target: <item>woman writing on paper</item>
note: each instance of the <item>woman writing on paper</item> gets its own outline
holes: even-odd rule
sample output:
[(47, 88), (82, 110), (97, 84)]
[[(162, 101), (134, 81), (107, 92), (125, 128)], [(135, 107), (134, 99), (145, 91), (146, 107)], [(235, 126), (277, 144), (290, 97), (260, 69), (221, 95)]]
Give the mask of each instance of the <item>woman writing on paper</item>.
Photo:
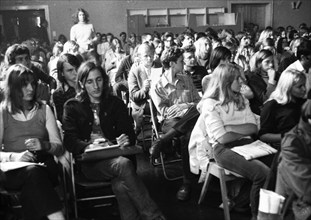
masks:
[(255, 117), (250, 109), (248, 101), (240, 92), (241, 87), (243, 82), (240, 68), (232, 64), (220, 64), (214, 71), (209, 86), (205, 92), (201, 102), (197, 105), (205, 124), (206, 132), (214, 151), (214, 156), (217, 163), (224, 168), (239, 174), (252, 182), (250, 197), (252, 215), (255, 220), (258, 210), (259, 190), (263, 185), (267, 176), (269, 169), (266, 165), (257, 159), (249, 161), (230, 149), (234, 146), (247, 144), (253, 141), (249, 136), (257, 134), (257, 126)]
[(34, 220), (45, 218), (59, 220), (65, 219), (62, 211), (62, 205), (56, 193), (53, 188), (57, 182), (57, 165), (54, 160), (54, 156), (60, 156), (64, 151), (62, 145), (55, 118), (49, 106), (36, 101), (35, 97), (37, 85), (37, 80), (31, 70), (20, 64), (14, 64), (8, 70), (5, 85), (5, 98), (1, 106), (1, 118), (4, 122), (0, 124), (2, 130), (0, 140), (3, 145), (3, 152), (0, 153), (0, 162), (26, 162), (43, 163), (45, 166), (32, 165), (19, 169), (8, 171), (6, 173), (6, 181), (3, 187), (8, 190), (19, 190), (21, 193), (21, 201), (24, 219)]
[[(132, 122), (128, 114), (126, 107), (121, 99), (111, 95), (108, 78), (103, 69), (92, 62), (85, 62), (80, 67), (78, 71), (78, 82), (77, 87), (78, 93), (76, 99), (69, 100), (65, 105), (63, 119), (64, 143), (67, 149), (75, 155), (79, 155), (87, 149), (92, 148), (98, 141), (104, 138), (116, 143), (121, 147), (126, 147), (135, 144), (135, 134), (133, 129)], [(157, 206), (150, 197), (148, 192), (143, 183), (136, 174), (135, 167), (131, 160), (122, 156), (113, 158), (85, 163), (81, 163), (81, 170), (83, 175), (91, 180), (111, 180), (112, 188), (116, 196), (118, 202), (121, 218), (130, 220), (143, 218), (148, 219), (165, 219)]]

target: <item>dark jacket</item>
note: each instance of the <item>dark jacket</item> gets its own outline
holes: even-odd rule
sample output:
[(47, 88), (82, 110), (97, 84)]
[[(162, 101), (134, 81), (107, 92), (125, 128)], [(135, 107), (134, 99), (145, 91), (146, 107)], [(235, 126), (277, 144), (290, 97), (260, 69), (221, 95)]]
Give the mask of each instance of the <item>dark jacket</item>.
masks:
[(311, 145), (310, 126), (306, 122), (305, 124), (300, 121), (298, 126), (294, 127), (291, 131), (286, 134), (282, 141), (281, 148), (281, 161), (278, 168), (280, 174), (286, 182), (290, 188), (295, 194), (298, 198), (306, 202), (311, 203)]
[[(93, 120), (94, 122), (93, 113), (89, 101), (79, 101), (75, 99), (69, 99), (65, 104), (63, 118), (64, 142), (66, 149), (76, 155), (83, 153), (86, 146), (90, 144), (90, 139), (92, 130)], [(122, 134), (128, 135), (130, 140), (130, 145), (134, 145), (136, 140), (135, 134), (133, 128), (132, 121), (124, 104), (122, 100), (114, 96), (110, 95), (107, 98), (101, 101), (99, 114), (100, 124), (103, 133), (110, 141), (115, 142), (115, 139)]]

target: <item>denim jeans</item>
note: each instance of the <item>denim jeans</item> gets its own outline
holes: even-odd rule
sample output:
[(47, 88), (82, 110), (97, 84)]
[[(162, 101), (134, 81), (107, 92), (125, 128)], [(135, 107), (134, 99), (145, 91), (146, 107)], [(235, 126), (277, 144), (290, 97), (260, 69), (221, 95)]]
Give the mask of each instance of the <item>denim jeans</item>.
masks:
[(85, 163), (81, 164), (81, 169), (84, 175), (88, 178), (94, 180), (111, 180), (112, 189), (116, 196), (118, 203), (120, 214), (122, 220), (134, 220), (143, 219), (150, 220), (154, 219), (162, 214), (158, 207), (151, 198), (145, 186), (136, 173), (133, 163), (129, 159), (120, 156), (120, 157), (99, 161), (89, 163)]
[[(183, 184), (189, 185), (194, 181), (195, 177), (195, 176), (190, 170), (189, 157), (189, 153), (188, 146), (192, 129), (194, 127), (190, 128), (190, 126), (188, 131), (189, 132), (183, 133), (181, 137), (179, 137), (180, 141), (181, 151), (182, 162), (183, 176)], [(167, 133), (169, 130), (173, 128), (174, 130), (174, 126), (182, 119), (178, 118), (173, 118), (164, 120), (162, 126), (162, 131), (163, 133)]]
[(252, 160), (247, 160), (242, 156), (236, 153), (229, 148), (231, 147), (226, 147), (225, 145), (219, 144), (214, 147), (214, 156), (217, 163), (222, 167), (238, 174), (251, 181), (252, 183), (250, 195), (251, 208), (253, 216), (257, 216), (259, 201), (259, 194), (260, 188), (262, 188), (269, 173), (269, 167), (262, 162), (256, 159)]

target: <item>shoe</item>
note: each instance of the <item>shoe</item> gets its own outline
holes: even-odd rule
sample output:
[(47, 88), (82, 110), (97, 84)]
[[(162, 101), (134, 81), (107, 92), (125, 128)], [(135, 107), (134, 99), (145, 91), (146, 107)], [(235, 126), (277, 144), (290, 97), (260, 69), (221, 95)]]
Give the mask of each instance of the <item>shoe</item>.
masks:
[(179, 189), (176, 196), (178, 200), (183, 201), (189, 200), (190, 199), (191, 189), (190, 185), (183, 184)]
[(150, 155), (152, 155), (150, 156), (154, 158), (158, 158), (160, 157), (160, 153), (162, 149), (162, 139), (160, 138), (158, 138), (152, 145), (149, 150)]
[(152, 220), (167, 220), (165, 216), (161, 215), (159, 216), (158, 216)]

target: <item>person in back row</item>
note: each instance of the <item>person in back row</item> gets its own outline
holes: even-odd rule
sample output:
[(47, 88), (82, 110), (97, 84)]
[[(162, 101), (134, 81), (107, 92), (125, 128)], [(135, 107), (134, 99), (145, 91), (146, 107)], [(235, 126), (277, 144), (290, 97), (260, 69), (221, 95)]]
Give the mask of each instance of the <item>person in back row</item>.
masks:
[(57, 76), (60, 83), (60, 85), (55, 91), (52, 95), (53, 99), (53, 103), (55, 107), (57, 118), (62, 123), (63, 109), (65, 102), (71, 98), (75, 97), (76, 93), (75, 89), (76, 89), (77, 70), (81, 64), (78, 58), (75, 56), (71, 54), (68, 53), (66, 54), (61, 55), (57, 63)]
[(33, 64), (30, 59), (30, 52), (28, 48), (24, 45), (22, 44), (14, 44), (8, 48), (5, 54), (5, 62), (7, 67), (8, 67), (15, 64), (22, 64), (32, 70), (36, 78), (37, 79), (41, 81), (38, 85), (36, 92), (36, 97), (43, 101), (49, 103), (50, 99), (50, 92), (52, 89), (56, 89), (56, 84), (57, 86), (56, 80), (51, 76), (45, 73)]
[(296, 56), (298, 60), (297, 60), (287, 67), (285, 70), (294, 70), (302, 72), (305, 74), (306, 74), (306, 83), (307, 97), (310, 98), (311, 98), (311, 91), (310, 93), (311, 85), (310, 73), (311, 71), (311, 41), (303, 38), (300, 40), (302, 40), (298, 47), (297, 46), (297, 51)]
[[(120, 99), (115, 96), (111, 95), (107, 76), (102, 68), (96, 65), (92, 62), (85, 62), (80, 67), (78, 71), (77, 89), (78, 93), (77, 97), (66, 102), (63, 117), (64, 143), (65, 147), (76, 156), (93, 147), (96, 142), (104, 139), (117, 144), (122, 148), (126, 148), (130, 145), (134, 145), (136, 140), (132, 124), (125, 105)], [(80, 164), (81, 172), (87, 179), (99, 181), (104, 180), (111, 180), (112, 188), (117, 198), (121, 220), (136, 220), (140, 219), (155, 220), (164, 220), (165, 218), (157, 206), (151, 198), (146, 188), (143, 183), (137, 175), (134, 164), (136, 161), (134, 157), (127, 158), (122, 156), (90, 162)]]
[(203, 95), (202, 84), (202, 79), (208, 74), (206, 68), (197, 64), (197, 61), (195, 56), (195, 52), (196, 48), (192, 46), (190, 46), (184, 48), (183, 59), (184, 65), (183, 72), (191, 78), (196, 88), (200, 95), (201, 96)]
[(94, 47), (96, 43), (95, 43), (97, 39), (96, 40), (95, 30), (93, 26), (93, 24), (88, 23), (89, 21), (89, 15), (87, 11), (82, 8), (78, 8), (74, 15), (73, 16), (74, 20), (74, 24), (71, 28), (70, 33), (70, 40), (72, 40), (76, 41), (79, 46), (79, 51), (82, 53), (87, 51)]

